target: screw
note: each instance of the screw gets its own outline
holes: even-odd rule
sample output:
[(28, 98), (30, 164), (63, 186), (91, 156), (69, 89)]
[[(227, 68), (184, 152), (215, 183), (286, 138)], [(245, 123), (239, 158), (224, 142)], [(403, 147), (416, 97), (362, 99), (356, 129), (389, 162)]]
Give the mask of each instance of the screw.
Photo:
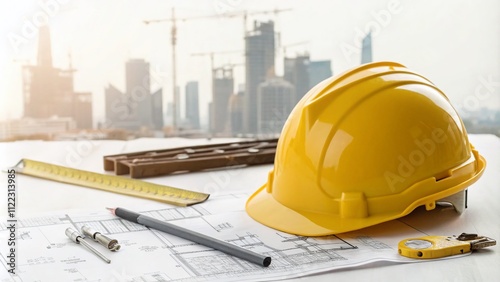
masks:
[(81, 227), (81, 229), (82, 233), (90, 237), (95, 241), (112, 251), (118, 251), (121, 247), (117, 240), (116, 239), (112, 239), (92, 229), (88, 226), (85, 225)]
[(85, 238), (76, 231), (71, 228), (67, 228), (65, 232), (65, 233), (72, 241), (85, 247), (93, 253), (108, 263), (111, 263), (111, 260), (110, 260), (100, 253), (89, 244), (85, 241), (82, 239)]

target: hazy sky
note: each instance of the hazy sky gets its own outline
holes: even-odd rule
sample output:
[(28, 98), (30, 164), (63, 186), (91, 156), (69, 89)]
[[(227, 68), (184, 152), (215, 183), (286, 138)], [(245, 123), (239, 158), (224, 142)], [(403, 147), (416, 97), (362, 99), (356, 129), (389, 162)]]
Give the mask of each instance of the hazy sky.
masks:
[[(178, 83), (184, 93), (185, 83), (190, 80), (200, 80), (201, 114), (206, 115), (208, 102), (211, 98), (210, 83), (210, 61), (208, 57), (193, 57), (191, 53), (234, 50), (243, 50), (243, 19), (239, 17), (228, 19), (224, 14), (243, 10), (254, 11), (289, 8), (293, 10), (276, 15), (248, 16), (248, 29), (253, 20), (273, 19), (282, 45), (306, 42), (286, 49), (288, 55), (308, 51), (313, 60), (332, 59), (334, 75), (360, 63), (360, 42), (362, 35), (371, 29), (373, 33), (373, 59), (397, 61), (429, 78), (449, 96), (455, 106), (467, 112), (483, 107), (500, 108), (500, 0), (471, 1), (410, 1), (402, 0), (346, 1), (206, 0), (177, 1), (143, 0), (128, 1), (120, 0), (27, 0), (23, 1), (2, 1), (0, 8), (2, 23), (0, 27), (0, 63), (3, 77), (0, 81), (0, 119), (21, 117), (22, 113), (21, 65), (27, 61), (35, 63), (38, 32), (32, 28), (48, 21), (51, 30), (54, 67), (68, 67), (68, 53), (72, 54), (73, 67), (78, 70), (75, 75), (76, 91), (89, 91), (93, 92), (95, 121), (102, 121), (104, 117), (104, 88), (110, 83), (124, 91), (125, 63), (129, 58), (143, 58), (150, 63), (155, 78), (151, 90), (164, 86), (164, 99), (172, 100), (171, 71), (170, 22), (144, 26), (142, 20), (170, 18), (172, 6), (180, 18), (212, 14), (213, 18), (192, 20), (178, 23)], [(241, 53), (215, 56), (215, 65), (245, 62)], [(282, 73), (283, 48), (277, 52), (277, 73)], [(235, 68), (237, 84), (244, 83), (242, 66)]]

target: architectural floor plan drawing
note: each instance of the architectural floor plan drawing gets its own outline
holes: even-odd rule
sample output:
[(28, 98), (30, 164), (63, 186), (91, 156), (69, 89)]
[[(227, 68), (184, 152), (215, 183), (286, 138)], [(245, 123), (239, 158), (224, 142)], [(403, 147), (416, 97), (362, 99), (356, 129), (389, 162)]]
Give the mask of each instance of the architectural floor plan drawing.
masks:
[[(18, 219), (17, 243), (17, 276), (10, 276), (7, 272), (7, 244), (0, 246), (0, 281), (188, 281), (236, 281), (249, 280), (253, 281), (297, 277), (341, 268), (352, 267), (377, 261), (412, 262), (397, 254), (397, 244), (400, 239), (384, 235), (388, 229), (406, 236), (420, 236), (425, 235), (398, 221), (393, 221), (375, 227), (336, 236), (308, 237), (289, 235), (264, 226), (251, 219), (243, 209), (248, 194), (228, 194), (215, 197), (203, 204), (183, 208), (166, 206), (135, 210), (153, 217), (180, 225), (234, 244), (246, 249), (273, 257), (271, 265), (265, 268), (180, 238), (115, 217), (106, 210), (86, 212), (72, 212), (29, 218)], [(85, 239), (112, 261), (109, 265), (81, 246), (74, 243), (65, 236), (67, 226), (79, 230), (83, 225), (87, 225), (119, 241), (122, 247), (118, 252), (111, 252), (91, 240)], [(3, 219), (0, 225), (0, 241), (5, 242), (8, 236), (7, 219)]]

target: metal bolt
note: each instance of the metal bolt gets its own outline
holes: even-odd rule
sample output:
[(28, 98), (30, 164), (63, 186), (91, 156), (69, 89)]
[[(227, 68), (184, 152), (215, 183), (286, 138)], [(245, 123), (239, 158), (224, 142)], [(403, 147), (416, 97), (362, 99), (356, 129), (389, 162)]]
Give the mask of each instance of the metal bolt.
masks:
[(107, 263), (111, 263), (111, 261), (95, 249), (82, 238), (85, 238), (76, 231), (71, 228), (67, 228), (65, 232), (66, 236), (68, 237), (74, 242), (83, 246), (102, 259)]
[(118, 251), (121, 247), (121, 246), (116, 239), (112, 239), (92, 229), (88, 226), (83, 225), (81, 228), (83, 234), (90, 237), (91, 238), (95, 241), (112, 251)]

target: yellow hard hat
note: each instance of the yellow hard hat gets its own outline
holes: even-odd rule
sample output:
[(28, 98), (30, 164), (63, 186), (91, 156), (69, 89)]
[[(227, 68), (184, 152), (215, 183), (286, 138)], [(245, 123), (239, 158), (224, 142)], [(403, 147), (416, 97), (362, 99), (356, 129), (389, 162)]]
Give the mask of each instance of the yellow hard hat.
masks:
[(289, 233), (307, 236), (318, 236), (352, 231), (401, 217), (408, 214), (417, 207), (424, 205), (427, 210), (434, 209), (437, 201), (463, 191), (481, 176), (487, 164), (484, 159), (469, 142), (466, 131), (461, 119), (446, 96), (429, 80), (397, 63), (389, 62), (379, 62), (363, 65), (340, 75), (321, 82), (309, 91), (294, 108), (285, 124), (278, 142), (274, 167), (269, 173), (267, 182), (248, 199), (245, 210), (251, 217), (265, 225)]

